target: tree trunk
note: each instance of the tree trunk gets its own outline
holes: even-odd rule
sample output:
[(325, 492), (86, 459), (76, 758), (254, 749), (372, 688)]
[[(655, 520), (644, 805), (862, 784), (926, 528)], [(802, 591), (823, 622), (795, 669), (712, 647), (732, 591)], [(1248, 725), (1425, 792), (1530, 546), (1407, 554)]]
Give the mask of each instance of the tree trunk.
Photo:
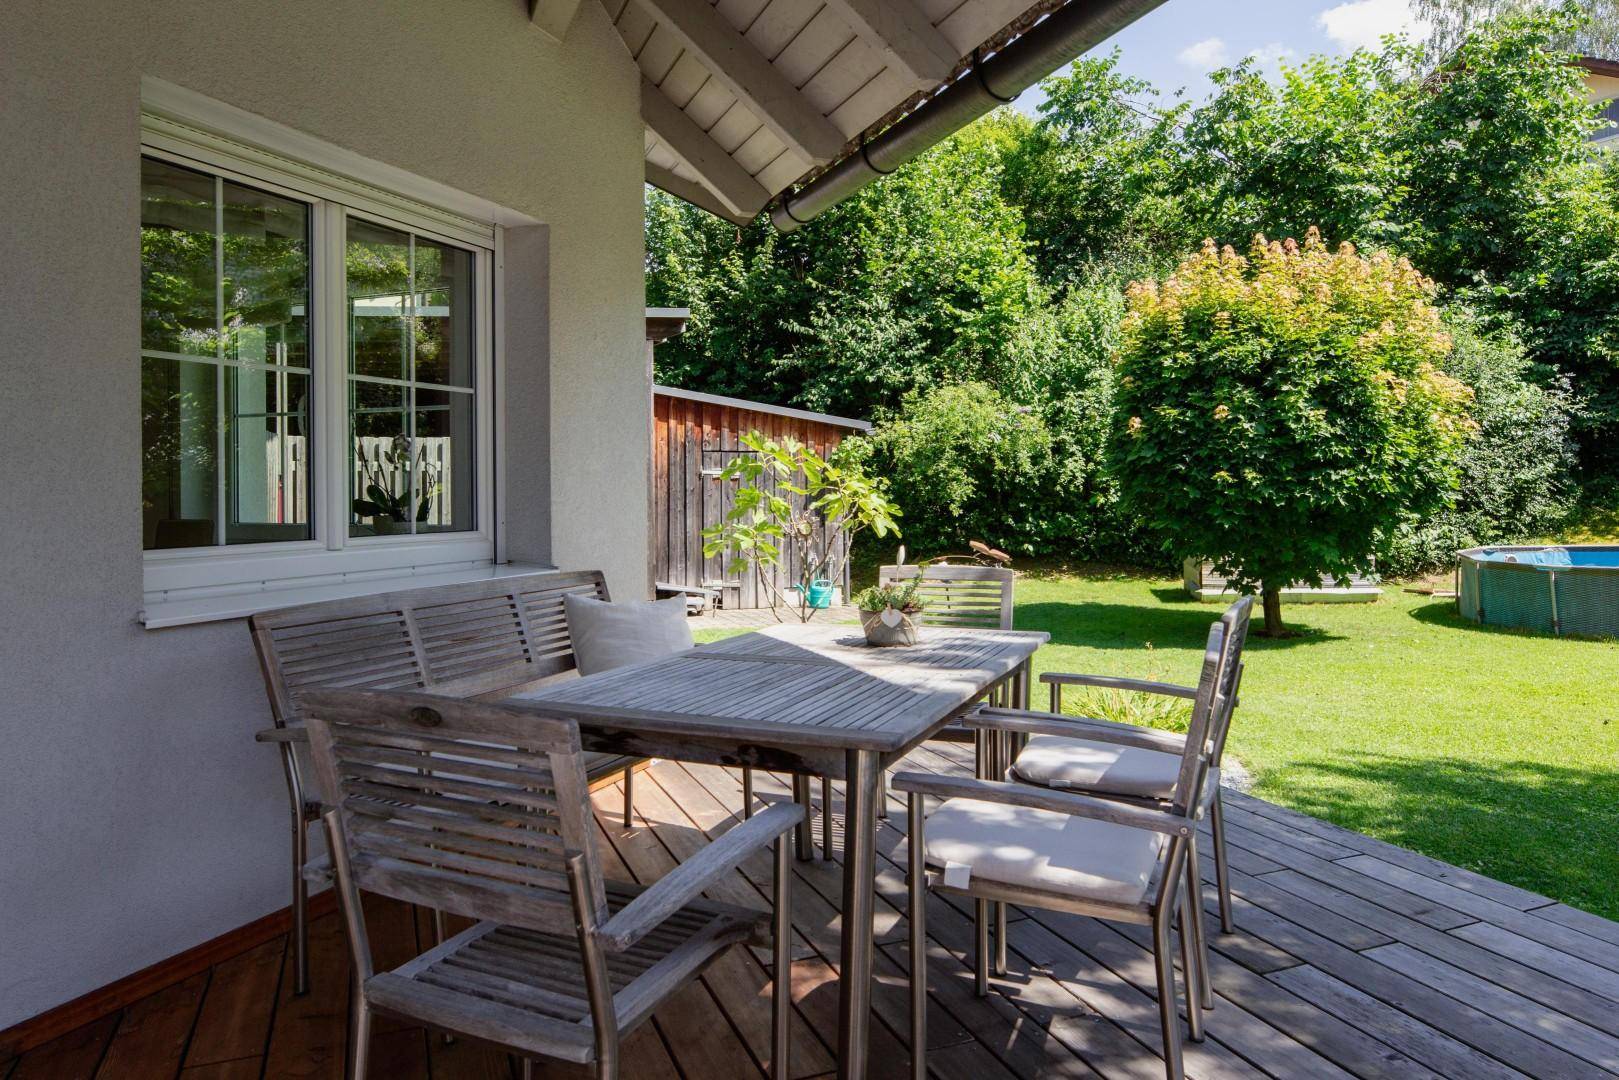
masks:
[(1268, 637), (1283, 637), (1286, 633), (1282, 618), (1280, 588), (1267, 583), (1262, 588), (1262, 602), (1264, 618), (1264, 635)]

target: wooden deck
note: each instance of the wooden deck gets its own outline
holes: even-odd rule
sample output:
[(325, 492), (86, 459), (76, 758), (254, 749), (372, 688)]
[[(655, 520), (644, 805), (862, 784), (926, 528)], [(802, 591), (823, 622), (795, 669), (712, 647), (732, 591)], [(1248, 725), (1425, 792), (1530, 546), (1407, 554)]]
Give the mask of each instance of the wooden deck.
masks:
[[(1232, 794), (1228, 811), (1239, 933), (1212, 937), (1216, 1003), (1205, 1044), (1187, 1044), (1187, 1071), (1192, 1077), (1593, 1077), (1619, 1074), (1619, 926), (1533, 894), (1248, 797)], [(1011, 923), (1012, 971), (981, 1001), (972, 992), (970, 920), (937, 897), (930, 911), (932, 1001), (930, 1065), (944, 1080), (1067, 1077), (1160, 1078), (1151, 964), (1142, 932), (1069, 916), (1030, 912)], [(175, 1077), (203, 1080), (273, 1077), (341, 1077), (348, 989), (341, 927), (334, 916), (313, 926), (313, 992), (292, 998), (285, 941), (273, 941), (0, 1066), (0, 1080)], [(759, 1077), (768, 1046), (768, 975), (763, 956), (738, 948), (627, 1041), (625, 1080), (723, 1080)], [(727, 769), (661, 762), (636, 785), (639, 827), (622, 830), (613, 788), (596, 795), (608, 873), (644, 881), (656, 878), (738, 819), (741, 786)], [(834, 1068), (838, 870), (820, 862), (800, 865), (796, 901), (794, 1072), (808, 1078)], [(880, 836), (873, 1076), (900, 1077), (907, 1069), (902, 811), (897, 800)], [(461, 1040), (450, 1044), (417, 1028), (382, 1022), (374, 1039), (375, 1078), (509, 1078), (513, 1075), (505, 1054)], [(400, 962), (430, 940), (428, 919), (404, 905), (378, 901), (371, 917), (379, 966)], [(762, 907), (769, 871), (767, 860), (726, 882), (723, 895)], [(914, 753), (913, 767), (966, 771), (958, 748)], [(759, 776), (760, 790), (786, 790), (778, 778)], [(552, 1069), (545, 1076), (581, 1076), (577, 1070)]]

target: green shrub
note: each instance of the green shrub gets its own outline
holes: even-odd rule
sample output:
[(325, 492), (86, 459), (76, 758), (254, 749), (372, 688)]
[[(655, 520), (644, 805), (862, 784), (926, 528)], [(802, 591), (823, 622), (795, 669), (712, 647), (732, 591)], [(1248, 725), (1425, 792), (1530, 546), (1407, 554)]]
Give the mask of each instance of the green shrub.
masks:
[(1443, 507), (1458, 483), (1457, 460), (1470, 431), (1467, 388), (1438, 369), (1452, 347), (1431, 300), (1434, 286), (1406, 263), (1381, 255), (1363, 259), (1348, 245), (1330, 252), (1313, 229), (1302, 246), (1256, 240), (1248, 258), (1209, 243), (1163, 283), (1151, 280), (1131, 286), (1116, 387), (1112, 458), (1123, 501), (1164, 538), (1165, 552), (1175, 558), (1208, 558), (1243, 591), (1263, 592), (1268, 634), (1282, 633), (1278, 590), (1285, 584), (1366, 570), (1401, 520)]
[(1449, 318), (1455, 347), (1441, 366), (1473, 391), (1470, 414), (1478, 430), (1460, 458), (1461, 479), (1455, 503), (1418, 523), (1402, 526), (1379, 569), (1391, 576), (1407, 576), (1451, 567), (1457, 551), (1475, 545), (1517, 543), (1554, 532), (1568, 519), (1575, 501), (1573, 444), (1569, 435), (1572, 406), (1567, 381), (1528, 360), (1521, 342), (1508, 332), (1482, 330), (1465, 311), (1457, 311)]

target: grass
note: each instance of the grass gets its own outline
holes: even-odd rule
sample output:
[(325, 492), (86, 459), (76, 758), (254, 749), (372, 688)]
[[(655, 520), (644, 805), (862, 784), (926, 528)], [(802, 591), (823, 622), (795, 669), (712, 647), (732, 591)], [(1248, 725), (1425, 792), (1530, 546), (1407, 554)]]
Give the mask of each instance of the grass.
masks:
[[(1250, 637), (1245, 677), (1229, 748), (1254, 775), (1257, 795), (1617, 920), (1619, 917), (1619, 642), (1566, 639), (1476, 626), (1455, 616), (1454, 602), (1406, 593), (1393, 585), (1376, 604), (1288, 606), (1283, 613), (1297, 637), (1276, 641)], [(1192, 601), (1173, 580), (1103, 570), (1030, 571), (1018, 580), (1017, 626), (1049, 631), (1052, 642), (1036, 656), (1035, 670), (1096, 672), (1194, 682), (1204, 636), (1220, 608)], [(1164, 713), (1152, 719), (1172, 726), (1176, 717)], [(1118, 711), (1121, 702), (1090, 702)], [(1064, 703), (1078, 712), (1079, 698)]]

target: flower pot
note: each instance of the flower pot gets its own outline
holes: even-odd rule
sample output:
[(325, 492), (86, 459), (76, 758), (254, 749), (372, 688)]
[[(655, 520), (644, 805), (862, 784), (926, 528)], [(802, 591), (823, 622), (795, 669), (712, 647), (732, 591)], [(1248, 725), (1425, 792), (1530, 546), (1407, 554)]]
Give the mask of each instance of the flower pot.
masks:
[(912, 616), (893, 608), (887, 608), (880, 611), (860, 611), (860, 617), (868, 644), (875, 647), (909, 646), (916, 644), (918, 627)]

